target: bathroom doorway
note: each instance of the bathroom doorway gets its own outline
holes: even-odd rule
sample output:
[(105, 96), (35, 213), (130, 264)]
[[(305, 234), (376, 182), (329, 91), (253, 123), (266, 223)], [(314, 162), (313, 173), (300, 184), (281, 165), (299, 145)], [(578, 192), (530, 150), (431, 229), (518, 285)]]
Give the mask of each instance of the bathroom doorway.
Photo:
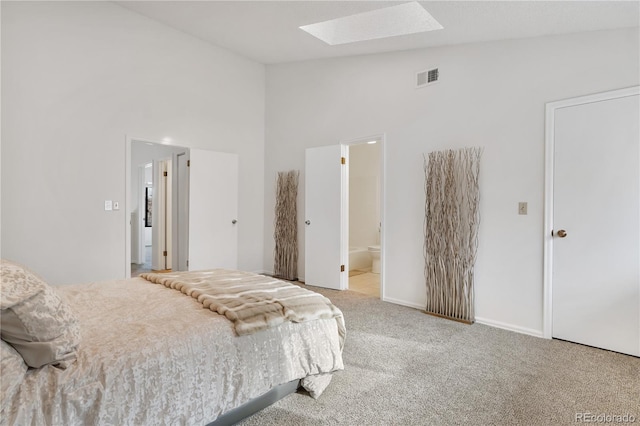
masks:
[(348, 144), (348, 216), (349, 224), (348, 228), (349, 256), (348, 263), (349, 273), (348, 286), (349, 290), (361, 293), (378, 298), (382, 298), (381, 250), (382, 244), (382, 221), (383, 143), (383, 136), (377, 136), (354, 141)]

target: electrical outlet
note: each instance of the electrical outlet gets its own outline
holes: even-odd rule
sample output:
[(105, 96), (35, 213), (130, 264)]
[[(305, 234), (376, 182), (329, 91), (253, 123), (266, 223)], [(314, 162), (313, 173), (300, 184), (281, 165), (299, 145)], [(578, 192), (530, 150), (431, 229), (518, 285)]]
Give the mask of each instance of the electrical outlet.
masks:
[(113, 208), (112, 200), (105, 200), (104, 205), (104, 210), (107, 211), (111, 211)]
[(521, 215), (527, 215), (527, 202), (519, 202), (518, 207), (518, 214)]

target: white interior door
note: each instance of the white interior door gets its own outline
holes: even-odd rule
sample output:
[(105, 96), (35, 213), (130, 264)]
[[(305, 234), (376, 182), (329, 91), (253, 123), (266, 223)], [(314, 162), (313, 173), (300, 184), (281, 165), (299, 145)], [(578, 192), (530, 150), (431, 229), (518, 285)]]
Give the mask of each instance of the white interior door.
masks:
[(171, 194), (169, 180), (169, 174), (170, 160), (163, 159), (161, 160), (153, 160), (152, 224), (152, 270), (166, 270), (171, 268), (168, 258), (169, 251), (168, 240), (170, 225), (170, 212)]
[[(305, 283), (310, 285), (334, 289), (347, 289), (348, 266), (346, 256), (347, 250), (345, 246), (346, 222), (348, 215), (344, 214), (346, 193), (345, 185), (347, 169), (341, 163), (341, 157), (346, 157), (346, 150), (340, 145), (334, 145), (307, 149), (305, 163)], [(341, 271), (341, 265), (344, 265), (344, 271)]]
[[(553, 194), (553, 217), (554, 237), (553, 242), (552, 333), (553, 337), (633, 355), (640, 356), (640, 208), (639, 95), (612, 98), (556, 109), (555, 114), (555, 148)], [(559, 230), (567, 231), (564, 238)]]
[(238, 187), (238, 156), (234, 154), (220, 153), (206, 150), (190, 149), (189, 204), (189, 270), (197, 270), (217, 268), (237, 269), (237, 253), (238, 245), (237, 241)]

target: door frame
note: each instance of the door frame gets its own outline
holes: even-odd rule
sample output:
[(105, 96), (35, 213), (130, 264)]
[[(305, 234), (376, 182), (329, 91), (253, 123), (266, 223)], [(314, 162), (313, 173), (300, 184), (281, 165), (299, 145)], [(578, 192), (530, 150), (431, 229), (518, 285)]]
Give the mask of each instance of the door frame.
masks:
[(546, 103), (545, 110), (545, 170), (544, 193), (544, 203), (543, 248), (544, 252), (543, 259), (544, 268), (543, 273), (543, 338), (552, 339), (552, 312), (553, 250), (554, 239), (552, 235), (554, 206), (553, 202), (554, 192), (555, 130), (555, 113), (558, 109), (631, 96), (640, 95), (640, 86), (626, 88), (572, 98)]
[(380, 221), (381, 225), (380, 236), (380, 300), (386, 301), (385, 288), (384, 284), (385, 280), (385, 239), (385, 228), (384, 223), (386, 204), (385, 200), (386, 194), (386, 181), (385, 177), (386, 163), (386, 133), (378, 134), (347, 140), (341, 142), (342, 147), (346, 147), (347, 167), (347, 171), (343, 170), (342, 197), (343, 201), (342, 216), (341, 220), (344, 232), (341, 239), (346, 260), (345, 264), (347, 271), (346, 281), (342, 288), (347, 290), (349, 280), (348, 273), (349, 267), (348, 263), (349, 249), (349, 170), (350, 163), (349, 154), (349, 149), (351, 145), (356, 145), (375, 140), (380, 144), (380, 162), (379, 166), (380, 170)]

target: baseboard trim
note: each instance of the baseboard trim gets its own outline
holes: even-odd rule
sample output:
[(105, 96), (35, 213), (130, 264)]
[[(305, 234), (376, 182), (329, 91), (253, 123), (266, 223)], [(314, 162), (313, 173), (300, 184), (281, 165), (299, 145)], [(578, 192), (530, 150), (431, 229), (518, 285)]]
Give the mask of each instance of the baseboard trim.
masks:
[(476, 317), (475, 320), (477, 323), (518, 333), (523, 334), (529, 335), (540, 338), (544, 338), (542, 330), (538, 330), (517, 326), (510, 324), (485, 318), (480, 317)]
[(383, 297), (382, 301), (391, 303), (416, 309), (424, 311), (425, 310), (425, 306), (397, 299), (387, 297)]
[[(476, 317), (475, 322), (485, 325), (506, 330), (540, 338), (544, 338), (544, 335), (542, 331), (514, 325), (481, 317)], [(398, 299), (387, 297), (383, 297), (382, 301), (412, 308), (423, 311), (424, 311), (426, 306)], [(273, 275), (273, 272), (264, 271), (255, 273), (269, 275)], [(304, 276), (297, 279), (304, 283)]]

